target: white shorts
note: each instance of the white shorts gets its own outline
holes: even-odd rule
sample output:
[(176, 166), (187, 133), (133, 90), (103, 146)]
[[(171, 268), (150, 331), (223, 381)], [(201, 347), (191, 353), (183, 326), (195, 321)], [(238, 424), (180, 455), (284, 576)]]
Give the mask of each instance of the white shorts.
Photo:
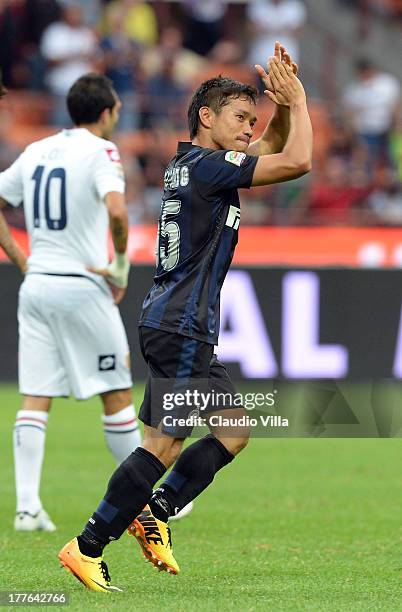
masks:
[(128, 342), (119, 311), (108, 294), (93, 281), (83, 277), (56, 276), (39, 274), (29, 274), (20, 288), (18, 313), (19, 329), (19, 382), (20, 392), (25, 395), (52, 397), (73, 395), (78, 399), (84, 399), (108, 391), (130, 388), (132, 384)]

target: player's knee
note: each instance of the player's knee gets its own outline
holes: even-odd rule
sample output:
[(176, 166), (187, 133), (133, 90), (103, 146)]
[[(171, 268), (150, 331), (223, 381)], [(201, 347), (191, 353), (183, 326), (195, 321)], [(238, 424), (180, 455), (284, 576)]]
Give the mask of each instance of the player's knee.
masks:
[(241, 438), (236, 441), (237, 443), (235, 447), (235, 450), (233, 454), (237, 455), (238, 454), (244, 449), (245, 449), (248, 444), (250, 437), (248, 436), (244, 436), (246, 437)]
[(225, 447), (231, 454), (235, 456), (239, 454), (247, 445), (249, 441), (249, 435), (244, 435), (240, 437), (226, 438), (220, 440)]
[(115, 390), (106, 392), (100, 395), (103, 403), (105, 415), (111, 415), (116, 413), (131, 405), (132, 403), (132, 394), (131, 389), (125, 389), (121, 390)]
[(45, 397), (24, 395), (21, 408), (23, 410), (33, 410), (38, 411), (49, 412), (51, 407), (52, 399), (51, 397)]

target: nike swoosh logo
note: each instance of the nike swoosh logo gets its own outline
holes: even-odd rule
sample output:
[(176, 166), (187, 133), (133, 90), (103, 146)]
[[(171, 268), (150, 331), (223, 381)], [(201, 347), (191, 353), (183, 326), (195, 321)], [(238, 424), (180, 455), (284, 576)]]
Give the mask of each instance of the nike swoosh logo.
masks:
[(106, 591), (123, 592), (122, 589), (117, 588), (119, 587), (109, 586), (110, 587), (101, 584), (94, 580), (95, 579), (90, 578), (90, 580)]

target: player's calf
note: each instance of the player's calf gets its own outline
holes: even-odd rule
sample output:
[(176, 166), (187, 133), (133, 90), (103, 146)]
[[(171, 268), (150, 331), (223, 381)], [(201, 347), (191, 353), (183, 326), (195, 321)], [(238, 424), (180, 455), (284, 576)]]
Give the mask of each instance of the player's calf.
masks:
[(215, 438), (219, 440), (229, 453), (236, 457), (247, 445), (249, 441), (251, 432), (250, 426), (246, 424), (245, 418), (247, 414), (244, 408), (229, 409), (221, 410), (209, 415), (208, 420), (208, 425), (211, 432)]
[(144, 427), (144, 437), (142, 445), (144, 449), (153, 454), (163, 464), (168, 468), (172, 465), (179, 455), (183, 445), (183, 439), (170, 436), (162, 433), (161, 428), (156, 429), (146, 425)]
[(234, 459), (234, 455), (213, 435), (209, 434), (186, 448), (181, 454), (170, 473), (153, 495), (150, 502), (150, 507), (153, 515), (158, 519), (167, 522), (170, 516), (175, 515), (211, 484), (216, 473)]

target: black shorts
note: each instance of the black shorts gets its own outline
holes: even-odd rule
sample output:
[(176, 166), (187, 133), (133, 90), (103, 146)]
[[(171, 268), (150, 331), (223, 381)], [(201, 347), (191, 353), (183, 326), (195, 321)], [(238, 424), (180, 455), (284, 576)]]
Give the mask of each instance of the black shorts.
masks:
[[(197, 419), (217, 410), (234, 407), (233, 398), (237, 393), (226, 369), (214, 353), (214, 346), (182, 335), (140, 326), (139, 337), (141, 349), (149, 370), (143, 401), (139, 413), (139, 418), (144, 424), (157, 428), (162, 421), (162, 432), (182, 438), (191, 434), (192, 425), (176, 424), (177, 420)], [(168, 393), (171, 401), (165, 401)]]

